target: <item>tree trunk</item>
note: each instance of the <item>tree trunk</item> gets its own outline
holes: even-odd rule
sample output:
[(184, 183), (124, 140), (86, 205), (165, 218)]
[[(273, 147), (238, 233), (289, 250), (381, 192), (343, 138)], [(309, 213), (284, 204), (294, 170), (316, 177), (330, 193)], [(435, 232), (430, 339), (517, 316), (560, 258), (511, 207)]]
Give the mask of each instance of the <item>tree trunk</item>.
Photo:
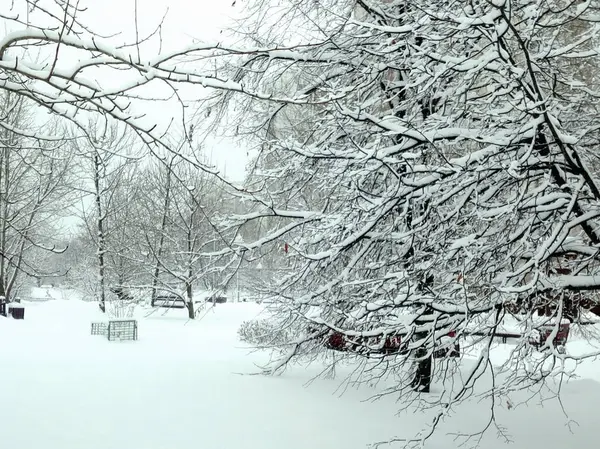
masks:
[(188, 317), (191, 319), (195, 319), (195, 310), (193, 298), (192, 286), (189, 282), (186, 285), (186, 303), (188, 311)]
[(94, 155), (94, 174), (95, 196), (97, 219), (97, 239), (98, 275), (98, 280), (100, 292), (100, 300), (99, 307), (102, 312), (106, 312), (105, 297), (105, 260), (104, 256), (105, 252), (105, 247), (104, 224), (102, 206), (101, 200), (100, 179), (101, 162), (100, 157), (97, 152)]
[(195, 308), (193, 302), (187, 302), (188, 315), (189, 319), (195, 319)]
[[(432, 351), (429, 350), (425, 341), (429, 335), (429, 331), (425, 331), (423, 332), (416, 332), (414, 338), (415, 341), (421, 341), (420, 346), (415, 350), (416, 366), (415, 374), (410, 386), (417, 392), (422, 393), (429, 393), (431, 385), (433, 358)], [(432, 315), (432, 311), (426, 310), (420, 319), (415, 320), (415, 325), (421, 326), (432, 323), (430, 320), (425, 319), (425, 317)], [(421, 288), (425, 288), (433, 282), (433, 276), (428, 276), (423, 284)]]
[(156, 253), (156, 262), (152, 279), (151, 305), (154, 306), (154, 301), (156, 297), (156, 291), (158, 283), (158, 279), (160, 272), (160, 263), (163, 251), (165, 237), (165, 233), (169, 212), (171, 189), (171, 164), (166, 170), (166, 176), (167, 174), (165, 189), (165, 194), (163, 206), (163, 210), (159, 238), (159, 244)]
[[(2, 158), (0, 162), (0, 177), (1, 182), (0, 199), (1, 205), (0, 210), (3, 217), (0, 217), (1, 223), (0, 247), (3, 252), (6, 251), (7, 241), (7, 234), (9, 225), (8, 221), (9, 205), (8, 197), (9, 179), (9, 149), (5, 146), (2, 150)], [(6, 283), (7, 277), (6, 273), (7, 269), (5, 257), (0, 257), (0, 296), (6, 297)]]
[(432, 355), (427, 356), (427, 348), (423, 348), (420, 348), (416, 351), (417, 363), (415, 375), (411, 383), (411, 387), (417, 392), (422, 393), (430, 393), (432, 370), (432, 363), (433, 365)]
[(188, 314), (190, 319), (195, 319), (195, 310), (193, 298), (192, 284), (193, 280), (193, 258), (192, 254), (193, 250), (193, 235), (192, 231), (193, 221), (194, 216), (193, 211), (190, 215), (190, 223), (188, 228), (187, 241), (187, 248), (188, 254), (187, 269), (186, 292), (186, 299), (188, 310)]

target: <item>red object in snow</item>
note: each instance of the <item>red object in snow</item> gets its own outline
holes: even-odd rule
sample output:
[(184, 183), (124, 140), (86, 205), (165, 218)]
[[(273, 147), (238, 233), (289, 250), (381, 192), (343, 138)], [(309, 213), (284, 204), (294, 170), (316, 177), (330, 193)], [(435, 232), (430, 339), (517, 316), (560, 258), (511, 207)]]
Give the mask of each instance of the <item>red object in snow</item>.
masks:
[[(569, 334), (570, 330), (570, 323), (562, 323), (558, 325), (558, 330), (556, 335), (552, 343), (555, 346), (559, 348), (559, 352), (563, 352), (568, 339)], [(530, 340), (530, 344), (536, 347), (543, 346), (554, 331), (556, 324), (548, 324), (540, 327), (538, 331), (539, 331), (539, 338)]]
[(287, 255), (289, 248), (289, 247), (287, 243), (285, 243), (284, 246), (284, 251)]
[(330, 335), (327, 342), (327, 346), (332, 349), (341, 350), (343, 350), (346, 342), (344, 335), (340, 333), (334, 332), (334, 333)]
[(384, 343), (383, 350), (389, 352), (396, 351), (400, 348), (401, 344), (401, 337), (397, 335), (391, 337), (387, 337)]
[(348, 339), (343, 333), (333, 331), (324, 342), (324, 344), (327, 348), (340, 351), (354, 351), (362, 353), (376, 353), (389, 354), (402, 353), (406, 350), (402, 348), (402, 337), (399, 335), (394, 335), (386, 337), (381, 348), (380, 349), (368, 348), (372, 345), (375, 345), (382, 342), (382, 337), (377, 337), (365, 338), (357, 337)]
[[(441, 348), (435, 350), (433, 354), (434, 358), (446, 358), (451, 357), (453, 358), (460, 357), (460, 345), (458, 341), (454, 341), (451, 347), (449, 346), (444, 346)], [(451, 330), (447, 335), (447, 337), (454, 338), (456, 337), (456, 330)]]

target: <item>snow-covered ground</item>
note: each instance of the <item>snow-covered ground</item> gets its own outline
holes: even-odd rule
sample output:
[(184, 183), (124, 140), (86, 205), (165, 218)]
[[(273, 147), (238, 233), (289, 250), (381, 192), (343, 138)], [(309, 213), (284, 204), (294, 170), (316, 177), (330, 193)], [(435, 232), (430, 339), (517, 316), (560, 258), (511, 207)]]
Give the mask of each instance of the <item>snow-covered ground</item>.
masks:
[(81, 294), (73, 289), (69, 289), (50, 286), (42, 286), (38, 287), (25, 288), (24, 293), (25, 294), (19, 295), (24, 300), (36, 302), (60, 299), (60, 300), (81, 299)]
[[(277, 377), (253, 375), (267, 359), (267, 354), (251, 352), (238, 341), (237, 328), (241, 322), (261, 313), (258, 305), (247, 303), (219, 305), (196, 322), (185, 320), (185, 311), (156, 312), (144, 318), (144, 310), (139, 310), (139, 342), (109, 342), (103, 336), (90, 336), (90, 322), (103, 318), (93, 303), (59, 300), (40, 303), (26, 303), (25, 321), (0, 318), (0, 448), (18, 449), (344, 449), (363, 448), (371, 443), (417, 431), (423, 424), (424, 415), (404, 413), (396, 416), (399, 406), (391, 396), (376, 402), (366, 400), (378, 391), (369, 387), (339, 391), (339, 380), (319, 380), (309, 383), (320, 367), (296, 367)], [(515, 448), (520, 449), (595, 449), (598, 445), (595, 435), (600, 418), (600, 363), (586, 365), (585, 378), (563, 386), (563, 405), (570, 415), (567, 419), (556, 400), (540, 405), (536, 399), (527, 406), (500, 409), (498, 418), (507, 428), (514, 444), (507, 446), (491, 431), (480, 444), (483, 449)], [(461, 409), (425, 447), (431, 449), (451, 449), (459, 446), (444, 432), (474, 426), (485, 416), (486, 405), (474, 401)], [(517, 404), (522, 398), (517, 395), (510, 400)]]

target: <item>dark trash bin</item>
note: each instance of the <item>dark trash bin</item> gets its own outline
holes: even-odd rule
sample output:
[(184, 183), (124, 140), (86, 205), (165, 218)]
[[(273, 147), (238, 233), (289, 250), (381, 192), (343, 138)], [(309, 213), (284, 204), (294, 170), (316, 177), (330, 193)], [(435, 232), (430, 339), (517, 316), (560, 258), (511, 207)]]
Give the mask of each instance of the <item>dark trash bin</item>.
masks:
[(13, 319), (18, 319), (23, 320), (24, 318), (25, 307), (18, 305), (10, 305), (8, 311), (9, 315), (11, 315)]
[(0, 301), (0, 315), (7, 317), (7, 303), (3, 301)]

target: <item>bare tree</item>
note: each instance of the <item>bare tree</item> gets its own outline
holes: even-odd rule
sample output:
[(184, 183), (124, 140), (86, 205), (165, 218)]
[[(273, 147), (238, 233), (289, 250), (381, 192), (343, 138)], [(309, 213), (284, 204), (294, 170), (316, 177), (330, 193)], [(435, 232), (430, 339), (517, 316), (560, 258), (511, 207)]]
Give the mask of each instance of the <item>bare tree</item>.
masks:
[(148, 190), (149, 201), (155, 204), (145, 207), (161, 220), (159, 225), (149, 226), (146, 231), (147, 252), (152, 256), (153, 264), (152, 289), (154, 293), (160, 287), (172, 290), (179, 294), (171, 284), (178, 283), (181, 287), (190, 319), (196, 316), (196, 298), (194, 298), (194, 288), (202, 286), (213, 291), (219, 283), (216, 279), (221, 268), (217, 262), (223, 257), (218, 254), (223, 245), (223, 237), (215, 225), (217, 212), (222, 213), (222, 195), (211, 180), (205, 176), (200, 175), (194, 167), (181, 162), (171, 163), (163, 170), (152, 170), (160, 182), (153, 182), (155, 190)]
[(57, 210), (69, 202), (70, 178), (70, 161), (64, 143), (44, 141), (19, 134), (13, 130), (20, 127), (35, 129), (31, 108), (24, 98), (5, 92), (0, 98), (3, 122), (0, 131), (0, 295), (10, 299), (20, 275), (38, 276), (44, 274), (51, 274), (41, 265), (40, 254), (44, 252), (57, 252), (64, 251), (64, 247), (60, 248), (55, 246), (51, 221), (59, 216)]
[(126, 236), (130, 231), (130, 205), (136, 204), (128, 177), (132, 174), (128, 171), (134, 158), (129, 159), (122, 156), (132, 143), (126, 131), (115, 124), (111, 126), (101, 127), (89, 124), (89, 138), (84, 141), (72, 140), (77, 152), (88, 165), (89, 177), (85, 177), (81, 191), (92, 198), (91, 214), (84, 209), (84, 221), (96, 251), (97, 284), (93, 289), (98, 299), (100, 309), (105, 312), (109, 284), (114, 281), (117, 287), (123, 286), (132, 262), (127, 259), (126, 248), (130, 243)]
[[(168, 227), (172, 198), (172, 171), (175, 160), (173, 156), (165, 166), (159, 163), (151, 164), (144, 172), (144, 179), (140, 181), (143, 186), (144, 195), (141, 200), (145, 211), (150, 215), (139, 220), (142, 225), (140, 230), (144, 238), (143, 253), (149, 256), (151, 267), (151, 273), (149, 278), (151, 283), (151, 304), (154, 304), (158, 291), (161, 268), (161, 262), (166, 249)], [(158, 229), (155, 223), (159, 220)]]
[[(237, 60), (231, 76), (257, 95), (249, 95), (243, 109), (257, 112), (246, 132), (261, 133), (264, 140), (248, 190), (258, 208), (238, 219), (245, 224), (271, 216), (280, 223), (259, 245), (285, 237), (290, 244), (295, 271), (272, 287), (274, 321), (286, 329), (295, 328), (300, 337), (279, 346), (281, 359), (272, 369), (282, 370), (289, 361), (321, 355), (326, 344), (362, 360), (359, 381), (394, 374), (398, 380), (392, 393), (425, 402), (422, 396), (434, 381), (444, 390), (432, 427), (406, 444), (418, 444), (432, 433), (454, 403), (458, 405), (487, 376), (493, 377), (494, 386), (487, 396), (490, 403), (489, 429), (497, 424), (494, 411), (499, 398), (515, 388), (527, 388), (563, 371), (564, 360), (581, 360), (582, 356), (560, 352), (555, 339), (565, 318), (575, 321), (588, 310), (598, 310), (597, 207), (599, 196), (594, 150), (599, 135), (588, 118), (597, 116), (597, 52), (593, 49), (600, 32), (596, 7), (589, 3), (563, 1), (532, 5), (517, 1), (471, 3), (462, 7), (445, 2), (298, 2), (268, 17), (279, 24), (284, 17), (296, 19), (293, 29), (304, 29), (302, 37), (266, 27), (265, 37), (247, 36), (262, 47)], [(460, 337), (481, 350), (463, 385), (452, 384), (460, 364), (442, 373), (432, 370), (432, 354), (451, 349)], [(494, 367), (488, 354), (493, 340), (507, 322), (518, 322), (520, 339), (507, 364)], [(289, 72), (300, 74), (296, 88), (282, 94), (272, 90), (273, 101), (265, 105), (260, 94)], [(296, 109), (308, 130), (288, 131), (284, 123), (297, 114), (281, 114)], [(548, 325), (553, 332), (541, 341), (542, 355), (531, 347), (532, 336)], [(267, 2), (256, 2), (256, 17), (266, 17)], [(229, 100), (231, 93), (215, 95), (216, 102)], [(270, 51), (275, 32), (279, 47)], [(302, 199), (307, 189), (319, 194)], [(467, 439), (480, 437), (479, 433), (460, 435)], [(389, 343), (402, 341), (392, 352)], [(303, 287), (302, 296), (291, 291)], [(258, 248), (248, 243), (248, 253)], [(256, 20), (254, 31), (263, 29)]]

